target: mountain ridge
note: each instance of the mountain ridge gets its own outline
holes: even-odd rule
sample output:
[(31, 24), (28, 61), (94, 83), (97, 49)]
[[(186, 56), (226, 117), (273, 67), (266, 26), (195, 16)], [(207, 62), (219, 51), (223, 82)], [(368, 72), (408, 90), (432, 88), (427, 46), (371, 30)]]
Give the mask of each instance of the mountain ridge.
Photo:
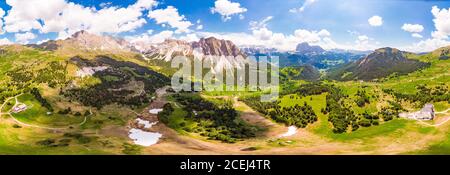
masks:
[(377, 49), (372, 53), (366, 56), (355, 62), (350, 63), (342, 67), (332, 71), (329, 76), (330, 78), (340, 80), (352, 80), (354, 79), (367, 81), (371, 80), (385, 77), (393, 73), (404, 74), (410, 73), (420, 69), (424, 67), (429, 66), (429, 64), (417, 60), (409, 59), (408, 55), (413, 54), (412, 53), (401, 51), (394, 48), (386, 47)]

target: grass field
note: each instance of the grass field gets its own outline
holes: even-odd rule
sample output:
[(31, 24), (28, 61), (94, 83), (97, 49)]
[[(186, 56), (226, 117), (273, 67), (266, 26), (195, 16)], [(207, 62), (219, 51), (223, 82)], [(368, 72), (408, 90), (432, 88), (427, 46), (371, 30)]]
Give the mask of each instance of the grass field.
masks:
[(84, 117), (80, 116), (62, 115), (57, 113), (53, 113), (49, 115), (47, 114), (48, 110), (46, 108), (42, 107), (40, 103), (30, 94), (25, 94), (18, 97), (19, 102), (26, 104), (28, 107), (28, 109), (22, 112), (16, 114), (12, 114), (16, 119), (22, 122), (29, 124), (36, 125), (40, 125), (50, 127), (67, 127), (73, 125), (80, 124), (84, 119)]
[(86, 145), (75, 143), (77, 142), (72, 141), (69, 146), (59, 147), (50, 147), (38, 145), (37, 146), (36, 142), (50, 138), (55, 139), (62, 139), (62, 134), (57, 134), (50, 132), (42, 130), (38, 130), (34, 128), (14, 128), (12, 123), (8, 123), (2, 122), (0, 125), (0, 154), (14, 154), (33, 155), (52, 154), (50, 155), (77, 154), (110, 154), (114, 153), (111, 150), (103, 149), (95, 145), (87, 144)]

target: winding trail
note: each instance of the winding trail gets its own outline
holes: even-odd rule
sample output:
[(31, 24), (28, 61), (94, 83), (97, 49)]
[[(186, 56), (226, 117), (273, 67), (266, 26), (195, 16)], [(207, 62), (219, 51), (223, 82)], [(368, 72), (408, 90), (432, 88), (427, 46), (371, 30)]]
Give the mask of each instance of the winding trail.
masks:
[[(70, 129), (71, 125), (67, 127), (62, 128), (48, 127), (41, 126), (29, 124), (22, 122), (17, 119), (12, 115), (11, 111), (16, 107), (25, 103), (20, 102), (17, 98), (24, 94), (22, 93), (13, 97), (10, 97), (7, 99), (5, 101), (0, 107), (0, 117), (3, 115), (9, 115), (14, 121), (15, 122), (19, 124), (27, 127), (31, 127), (41, 129), (51, 130), (55, 131), (60, 130), (65, 130)], [(15, 104), (10, 110), (5, 113), (1, 113), (2, 110), (6, 103), (12, 99), (16, 100), (15, 101)], [(84, 121), (77, 125), (79, 125), (80, 126), (86, 123), (87, 119), (88, 116), (85, 116)], [(92, 114), (92, 112), (90, 108), (90, 117)]]
[(447, 110), (439, 112), (434, 112), (437, 114), (443, 114), (448, 112), (449, 110), (450, 112), (450, 108), (447, 109)]

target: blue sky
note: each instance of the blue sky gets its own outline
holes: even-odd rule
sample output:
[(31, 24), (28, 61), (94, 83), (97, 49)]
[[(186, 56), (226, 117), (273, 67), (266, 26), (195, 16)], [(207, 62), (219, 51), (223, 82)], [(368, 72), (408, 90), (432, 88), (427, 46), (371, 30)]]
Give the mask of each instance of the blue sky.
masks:
[[(2, 19), (3, 33), (0, 37), (3, 42), (34, 43), (48, 39), (64, 38), (79, 29), (83, 29), (97, 33), (115, 35), (139, 42), (155, 42), (165, 38), (173, 38), (193, 40), (203, 37), (212, 36), (231, 40), (239, 45), (260, 45), (277, 48), (281, 50), (291, 50), (299, 42), (308, 42), (314, 45), (320, 45), (328, 49), (336, 48), (362, 50), (369, 50), (381, 47), (389, 46), (417, 52), (430, 50), (449, 44), (450, 26), (450, 1), (440, 0), (290, 0), (142, 0), (146, 5), (134, 8), (138, 0), (34, 0), (7, 0), (0, 2), (0, 7), (5, 13)], [(70, 8), (68, 4), (87, 9), (91, 8), (84, 18), (72, 18), (70, 14), (82, 13)], [(110, 18), (96, 14), (102, 9), (109, 9), (114, 16)], [(380, 18), (374, 24), (370, 24), (369, 19), (375, 16)], [(59, 18), (53, 17), (64, 13), (69, 15)], [(37, 3), (27, 8), (23, 6), (28, 3)], [(404, 24), (411, 24), (409, 28), (401, 29)], [(24, 11), (38, 11), (35, 13), (23, 14)], [(122, 25), (115, 30), (108, 26)], [(27, 26), (34, 21), (38, 21), (33, 27)], [(129, 16), (133, 10), (140, 12)], [(131, 10), (120, 12), (120, 8)], [(43, 11), (35, 10), (37, 5)], [(434, 6), (436, 14), (431, 13)], [(267, 22), (260, 22), (267, 18)], [(437, 25), (433, 20), (439, 21)], [(436, 35), (432, 36), (433, 31)], [(89, 19), (92, 14), (92, 20)]]

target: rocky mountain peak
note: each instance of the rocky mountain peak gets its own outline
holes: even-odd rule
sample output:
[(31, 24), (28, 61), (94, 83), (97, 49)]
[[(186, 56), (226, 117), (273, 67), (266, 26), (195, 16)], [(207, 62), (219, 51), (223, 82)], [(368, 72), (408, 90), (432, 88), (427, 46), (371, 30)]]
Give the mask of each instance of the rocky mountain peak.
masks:
[(308, 42), (304, 42), (299, 44), (298, 44), (296, 48), (296, 51), (303, 54), (314, 53), (320, 53), (325, 52), (325, 50), (319, 46), (312, 46), (307, 43)]
[(91, 34), (88, 32), (84, 30), (82, 30), (77, 32), (73, 34), (72, 34), (71, 38), (79, 38), (89, 36), (93, 36), (93, 34)]
[(378, 53), (393, 54), (398, 54), (403, 52), (399, 50), (398, 49), (389, 47), (384, 47), (386, 48), (382, 48), (376, 49), (374, 53)]
[(195, 48), (200, 48), (203, 50), (203, 54), (205, 55), (224, 56), (245, 56), (236, 45), (232, 42), (228, 40), (221, 40), (214, 37), (209, 37), (207, 38), (202, 38), (197, 42), (193, 42), (192, 45)]
[(361, 60), (360, 64), (362, 64), (367, 63), (367, 62), (376, 60), (385, 62), (392, 61), (403, 61), (407, 59), (405, 54), (408, 53), (399, 50), (395, 48), (385, 47), (386, 48), (381, 48), (377, 49), (372, 53), (367, 56), (363, 59)]
[(131, 45), (130, 43), (123, 39), (117, 38), (111, 36), (103, 35), (99, 35), (87, 32), (88, 31), (82, 30), (80, 31), (75, 33), (70, 37), (65, 40), (64, 40), (67, 44), (72, 45), (76, 45), (79, 47), (90, 50), (94, 50), (109, 51), (113, 52), (122, 51), (130, 51), (132, 50)]

